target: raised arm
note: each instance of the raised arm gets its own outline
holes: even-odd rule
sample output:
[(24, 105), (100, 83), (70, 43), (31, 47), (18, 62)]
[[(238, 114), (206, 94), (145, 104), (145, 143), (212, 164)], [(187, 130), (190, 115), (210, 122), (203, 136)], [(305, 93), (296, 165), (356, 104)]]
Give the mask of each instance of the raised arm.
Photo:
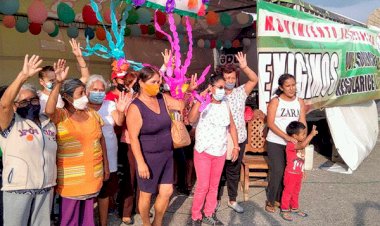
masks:
[(130, 104), (132, 100), (132, 97), (130, 97), (129, 98), (128, 93), (121, 92), (119, 98), (117, 99), (115, 99), (116, 108), (117, 109), (112, 112), (112, 116), (116, 124), (116, 125), (121, 126), (124, 124), (125, 118), (125, 112), (127, 108)]
[(63, 59), (59, 59), (57, 63), (54, 63), (54, 68), (56, 76), (56, 83), (51, 92), (48, 99), (45, 110), (45, 114), (51, 118), (53, 117), (56, 110), (56, 107), (58, 99), (59, 93), (61, 89), (62, 84), (67, 77), (68, 73), (69, 67), (66, 67), (65, 62)]
[(254, 88), (257, 84), (258, 80), (258, 76), (257, 75), (253, 70), (248, 67), (247, 62), (247, 56), (241, 52), (238, 52), (237, 56), (236, 54), (235, 56), (239, 62), (240, 69), (246, 74), (249, 80), (246, 83), (244, 88), (247, 95), (248, 95), (252, 92)]
[(6, 90), (3, 95), (0, 101), (0, 129), (3, 130), (8, 128), (11, 121), (14, 115), (14, 101), (16, 97), (19, 92), (22, 85), (31, 77), (43, 69), (39, 67), (42, 62), (38, 56), (34, 55), (29, 59), (29, 55), (25, 55), (23, 67), (21, 71), (16, 78)]
[(303, 99), (299, 99), (300, 107), (299, 123), (300, 122), (302, 122), (307, 128), (306, 117), (306, 109), (305, 104)]
[(132, 151), (137, 163), (138, 172), (139, 176), (143, 179), (148, 179), (150, 178), (150, 174), (149, 169), (143, 157), (141, 148), (138, 136), (139, 136), (142, 125), (142, 119), (141, 115), (137, 106), (133, 104), (131, 104), (128, 109), (127, 118), (127, 125)]
[(72, 48), (72, 51), (76, 58), (80, 68), (81, 74), (81, 76), (80, 80), (85, 84), (86, 84), (89, 77), (90, 77), (90, 73), (86, 63), (83, 57), (80, 45), (81, 44), (74, 39), (69, 40), (69, 41)]
[(171, 50), (165, 49), (163, 53), (162, 51), (161, 54), (163, 58), (164, 63), (163, 64), (160, 69), (160, 71), (165, 72), (166, 72), (168, 63), (170, 59), (171, 54)]

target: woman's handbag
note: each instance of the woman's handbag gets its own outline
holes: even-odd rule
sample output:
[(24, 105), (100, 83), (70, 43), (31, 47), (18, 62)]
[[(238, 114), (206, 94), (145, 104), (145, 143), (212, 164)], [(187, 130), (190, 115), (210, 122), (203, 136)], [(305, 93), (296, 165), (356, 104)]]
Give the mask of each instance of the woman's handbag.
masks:
[(175, 149), (185, 147), (190, 145), (191, 143), (190, 135), (189, 134), (186, 128), (186, 127), (180, 118), (181, 117), (177, 118), (171, 115), (167, 107), (167, 103), (165, 97), (163, 97), (165, 101), (165, 106), (168, 113), (172, 120), (171, 130), (171, 134), (173, 142), (173, 145)]

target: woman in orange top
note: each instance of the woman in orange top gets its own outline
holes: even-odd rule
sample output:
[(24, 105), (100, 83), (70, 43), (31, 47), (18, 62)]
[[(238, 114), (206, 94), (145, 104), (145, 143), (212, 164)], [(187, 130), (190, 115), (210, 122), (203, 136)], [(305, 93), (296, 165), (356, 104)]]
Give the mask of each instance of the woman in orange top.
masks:
[[(59, 60), (57, 64), (54, 64), (57, 81), (49, 97), (46, 107), (45, 112), (57, 126), (57, 142), (58, 146), (57, 161), (58, 180), (57, 187), (57, 193), (61, 195), (62, 199), (61, 206), (61, 225), (83, 225), (90, 226), (94, 225), (93, 212), (93, 203), (94, 199), (98, 194), (102, 185), (103, 181), (108, 179), (109, 175), (109, 170), (105, 143), (101, 128), (104, 123), (96, 111), (87, 107), (88, 100), (85, 91), (85, 85), (78, 79), (71, 79), (63, 82), (67, 76), (69, 68), (64, 65), (63, 60)], [(62, 90), (61, 94), (65, 102), (65, 107), (61, 109), (56, 108), (57, 99), (62, 86)]]

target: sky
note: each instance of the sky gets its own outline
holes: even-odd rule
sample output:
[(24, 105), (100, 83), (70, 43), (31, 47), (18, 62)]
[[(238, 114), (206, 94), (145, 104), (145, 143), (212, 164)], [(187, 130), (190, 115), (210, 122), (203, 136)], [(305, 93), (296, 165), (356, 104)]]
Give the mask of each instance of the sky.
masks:
[(314, 5), (322, 8), (345, 16), (356, 20), (365, 23), (367, 22), (368, 17), (375, 9), (380, 8), (380, 0), (303, 0), (306, 2), (310, 3)]

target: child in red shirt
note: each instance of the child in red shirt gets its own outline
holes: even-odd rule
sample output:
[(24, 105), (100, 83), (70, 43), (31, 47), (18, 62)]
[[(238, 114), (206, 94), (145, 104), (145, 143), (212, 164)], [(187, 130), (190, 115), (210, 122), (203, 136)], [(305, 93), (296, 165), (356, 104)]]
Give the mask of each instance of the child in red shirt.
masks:
[(299, 206), (298, 201), (303, 177), (304, 165), (304, 160), (305, 154), (304, 149), (310, 142), (314, 136), (318, 134), (318, 132), (315, 125), (310, 133), (307, 137), (307, 131), (306, 126), (302, 123), (297, 121), (293, 121), (287, 126), (286, 131), (288, 135), (294, 138), (299, 142), (296, 143), (288, 142), (286, 148), (286, 162), (287, 162), (284, 174), (284, 188), (282, 196), (281, 205), (281, 214), (282, 218), (288, 221), (292, 221), (293, 219), (291, 213), (294, 213), (302, 217), (307, 217), (307, 214), (299, 210)]

